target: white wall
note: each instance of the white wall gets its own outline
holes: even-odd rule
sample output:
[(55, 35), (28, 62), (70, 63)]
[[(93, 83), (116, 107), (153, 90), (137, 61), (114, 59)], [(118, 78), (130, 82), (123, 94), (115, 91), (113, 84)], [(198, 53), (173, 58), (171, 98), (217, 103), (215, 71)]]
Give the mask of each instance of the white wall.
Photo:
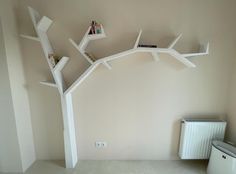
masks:
[[(141, 39), (143, 43), (157, 43), (159, 47), (166, 46), (178, 33), (183, 33), (183, 38), (177, 47), (181, 52), (196, 51), (198, 42), (210, 42), (210, 55), (191, 59), (198, 67), (194, 69), (186, 69), (172, 58), (161, 55), (161, 62), (156, 62), (147, 54), (135, 54), (129, 59), (120, 60), (112, 63), (113, 69), (110, 71), (101, 66), (73, 93), (74, 107), (77, 123), (78, 151), (80, 159), (176, 159), (179, 140), (180, 119), (184, 117), (202, 117), (206, 118), (226, 115), (227, 94), (235, 47), (235, 31), (236, 27), (234, 18), (236, 4), (234, 0), (223, 1), (219, 0), (197, 1), (156, 0), (144, 1), (128, 0), (124, 1), (106, 0), (95, 1), (91, 0), (73, 0), (67, 1), (49, 0), (26, 0), (20, 2), (19, 15), (20, 29), (22, 33), (34, 34), (32, 25), (26, 8), (29, 4), (43, 14), (47, 15), (55, 21), (49, 32), (49, 37), (58, 55), (65, 55), (71, 58), (69, 64), (62, 70), (69, 86), (78, 77), (87, 65), (82, 57), (67, 41), (70, 36), (79, 43), (91, 20), (95, 19), (104, 24), (108, 38), (88, 45), (90, 49), (98, 58), (125, 50), (133, 46), (138, 30), (143, 28), (143, 35)], [(52, 89), (37, 86), (38, 81), (51, 78), (46, 67), (46, 62), (38, 45), (26, 40), (22, 40), (24, 47), (24, 58), (26, 66), (27, 80), (30, 89), (29, 93), (30, 97), (33, 120), (34, 135), (36, 142), (37, 158), (41, 159), (63, 157), (62, 126), (62, 118), (59, 108), (59, 98)], [(102, 140), (108, 142), (108, 147), (103, 150), (96, 150), (93, 142)], [(46, 142), (52, 137), (54, 141)], [(45, 153), (50, 150), (51, 156)], [(56, 123), (48, 126), (52, 121)], [(61, 148), (54, 149), (51, 147), (57, 147)]]
[[(16, 132), (16, 137), (14, 137), (15, 145), (18, 146), (20, 155), (20, 159), (19, 164), (20, 162), (21, 170), (17, 169), (7, 168), (8, 172), (14, 170), (18, 172), (22, 172), (26, 170), (35, 160), (35, 154), (31, 122), (29, 101), (27, 92), (25, 84), (24, 69), (21, 54), (19, 42), (19, 35), (17, 29), (15, 15), (13, 10), (15, 1), (10, 1), (0, 0), (0, 15), (2, 23), (2, 27), (3, 39), (5, 47), (6, 63), (8, 71), (9, 83), (11, 97), (14, 117), (15, 124)], [(7, 125), (9, 132), (11, 127), (14, 131), (13, 125)], [(5, 154), (2, 158), (7, 158)], [(8, 144), (4, 145), (12, 146)]]
[(236, 63), (235, 61), (232, 73), (232, 77), (230, 86), (229, 91), (229, 96), (228, 113), (227, 111), (228, 117), (227, 115), (228, 126), (227, 137), (228, 141), (232, 142), (232, 143), (236, 144)]
[[(43, 54), (41, 46), (38, 42), (22, 39), (22, 46), (24, 61), (24, 65), (26, 69), (27, 87), (29, 91), (29, 97), (31, 109), (32, 110), (31, 115), (33, 130), (35, 145), (36, 157), (41, 160), (50, 159), (63, 159), (64, 157), (63, 130), (62, 115), (61, 111), (60, 98), (57, 88), (52, 88), (39, 84), (39, 82), (47, 80), (52, 79), (49, 74), (49, 68)], [(33, 51), (34, 56), (30, 55)]]
[(0, 117), (0, 172), (17, 172), (22, 171), (22, 167), (20, 161), (21, 161), (20, 154), (20, 150), (18, 145), (17, 136), (16, 124), (15, 122), (14, 111), (11, 93), (10, 86), (6, 57), (4, 44), (3, 39), (1, 21), (0, 23), (0, 81), (1, 79), (0, 88), (0, 108), (1, 112)]

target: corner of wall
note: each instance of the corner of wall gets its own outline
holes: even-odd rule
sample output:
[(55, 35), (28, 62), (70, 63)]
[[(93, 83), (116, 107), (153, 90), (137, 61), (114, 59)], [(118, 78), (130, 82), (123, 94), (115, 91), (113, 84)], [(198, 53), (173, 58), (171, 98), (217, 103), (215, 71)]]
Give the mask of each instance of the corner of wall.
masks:
[(234, 61), (234, 62), (230, 84), (230, 86), (228, 96), (227, 114), (227, 122), (228, 126), (227, 133), (227, 141), (231, 142), (232, 143), (236, 143), (236, 106), (235, 108), (236, 104), (236, 61)]
[(14, 117), (16, 129), (17, 139), (18, 144), (20, 153), (20, 159), (22, 170), (18, 172), (23, 172), (36, 160), (35, 154), (35, 150), (33, 136), (33, 132), (31, 122), (31, 116), (28, 96), (27, 91), (25, 87), (25, 81), (24, 70), (20, 48), (19, 40), (19, 36), (17, 28), (16, 21), (13, 9), (13, 1), (0, 1), (0, 14), (2, 21), (2, 28), (3, 32), (6, 55), (6, 61), (8, 69), (8, 73), (10, 84), (10, 89), (13, 106)]

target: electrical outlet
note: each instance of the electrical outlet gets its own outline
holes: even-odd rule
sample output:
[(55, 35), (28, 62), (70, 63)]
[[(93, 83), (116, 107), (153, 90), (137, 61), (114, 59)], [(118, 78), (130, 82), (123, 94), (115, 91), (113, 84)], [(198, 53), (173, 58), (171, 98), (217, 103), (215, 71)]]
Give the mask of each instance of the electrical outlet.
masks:
[(98, 148), (106, 148), (107, 146), (107, 142), (99, 142), (101, 141), (97, 142), (99, 141), (95, 142), (95, 147)]

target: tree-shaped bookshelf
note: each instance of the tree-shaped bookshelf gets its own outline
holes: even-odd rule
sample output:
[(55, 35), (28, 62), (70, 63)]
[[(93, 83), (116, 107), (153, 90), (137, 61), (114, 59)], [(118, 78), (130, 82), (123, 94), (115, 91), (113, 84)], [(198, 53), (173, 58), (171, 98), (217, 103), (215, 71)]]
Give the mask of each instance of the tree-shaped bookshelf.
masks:
[(142, 29), (140, 31), (135, 42), (134, 47), (125, 51), (116, 54), (101, 58), (95, 61), (92, 60), (85, 54), (88, 43), (93, 40), (105, 38), (106, 36), (103, 27), (102, 28), (102, 32), (101, 34), (89, 35), (90, 27), (89, 27), (83, 38), (79, 44), (77, 44), (74, 40), (70, 38), (69, 40), (74, 47), (78, 50), (91, 65), (70, 87), (65, 91), (65, 94), (69, 93), (77, 88), (89, 74), (93, 72), (99, 64), (104, 64), (108, 69), (112, 68), (110, 64), (108, 63), (116, 59), (121, 58), (134, 53), (140, 52), (144, 52), (151, 53), (155, 61), (159, 61), (159, 53), (165, 53), (170, 55), (175, 59), (183, 64), (187, 67), (196, 67), (196, 65), (191, 62), (188, 58), (192, 57), (201, 56), (209, 54), (209, 42), (205, 45), (201, 46), (199, 52), (195, 53), (182, 54), (175, 50), (174, 48), (177, 43), (181, 37), (183, 35), (181, 34), (172, 41), (167, 48), (159, 48), (143, 47), (139, 45), (142, 33)]
[(64, 133), (63, 131), (64, 137), (65, 155), (66, 167), (69, 168), (74, 168), (78, 160), (77, 157), (77, 151), (75, 131), (74, 118), (73, 113), (72, 100), (71, 93), (69, 93), (65, 95), (64, 93), (66, 89), (66, 87), (63, 76), (61, 72), (64, 67), (69, 60), (69, 58), (67, 57), (62, 57), (54, 66), (52, 63), (49, 59), (49, 56), (54, 54), (54, 52), (48, 38), (47, 33), (48, 30), (52, 23), (52, 20), (45, 16), (41, 17), (37, 11), (30, 7), (28, 7), (29, 12), (37, 35), (37, 37), (30, 36), (24, 35), (20, 35), (24, 38), (25, 38), (40, 42), (47, 62), (50, 68), (50, 70), (53, 76), (54, 82), (50, 82), (44, 81), (39, 83), (49, 86), (58, 88), (58, 90), (60, 94), (62, 110), (64, 127)]
[(91, 26), (90, 26), (79, 44), (70, 39), (69, 40), (73, 46), (77, 49), (90, 64), (89, 68), (80, 76), (79, 76), (77, 80), (73, 82), (71, 86), (67, 88), (67, 86), (65, 85), (63, 76), (61, 72), (64, 67), (69, 60), (69, 57), (62, 57), (56, 65), (52, 64), (49, 59), (49, 55), (55, 54), (50, 43), (47, 35), (47, 31), (52, 24), (52, 20), (45, 16), (41, 17), (37, 11), (30, 7), (28, 7), (31, 18), (37, 35), (37, 37), (30, 36), (21, 34), (21, 37), (35, 41), (41, 43), (46, 60), (49, 66), (55, 82), (50, 82), (44, 81), (39, 83), (49, 86), (58, 88), (60, 94), (63, 118), (64, 128), (65, 159), (67, 168), (74, 168), (78, 160), (77, 153), (75, 130), (74, 115), (72, 103), (72, 92), (94, 71), (98, 65), (102, 64), (106, 66), (108, 69), (112, 69), (111, 65), (108, 63), (116, 59), (121, 58), (134, 53), (141, 52), (146, 52), (152, 54), (154, 60), (159, 61), (159, 53), (166, 53), (172, 56), (173, 58), (182, 63), (187, 67), (197, 67), (188, 58), (190, 57), (201, 56), (209, 54), (209, 43), (202, 47), (199, 52), (196, 53), (182, 54), (175, 50), (174, 47), (180, 39), (182, 35), (180, 35), (174, 39), (172, 43), (166, 48), (151, 47), (140, 45), (140, 41), (142, 33), (141, 29), (134, 44), (134, 47), (125, 51), (112, 55), (95, 60), (87, 54), (86, 49), (89, 42), (98, 39), (102, 39), (106, 37), (106, 35), (103, 27), (101, 24), (101, 32), (98, 34), (90, 34)]

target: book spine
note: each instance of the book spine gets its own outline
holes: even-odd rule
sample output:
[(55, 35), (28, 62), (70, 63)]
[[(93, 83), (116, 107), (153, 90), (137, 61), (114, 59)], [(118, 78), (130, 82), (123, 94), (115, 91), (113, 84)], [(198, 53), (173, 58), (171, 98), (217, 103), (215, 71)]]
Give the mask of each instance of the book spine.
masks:
[(102, 28), (101, 24), (97, 23), (96, 21), (92, 21), (91, 26), (89, 33), (89, 35), (96, 34), (101, 34), (102, 32)]
[(151, 48), (157, 48), (157, 45), (151, 45), (139, 44), (138, 47), (142, 47)]

